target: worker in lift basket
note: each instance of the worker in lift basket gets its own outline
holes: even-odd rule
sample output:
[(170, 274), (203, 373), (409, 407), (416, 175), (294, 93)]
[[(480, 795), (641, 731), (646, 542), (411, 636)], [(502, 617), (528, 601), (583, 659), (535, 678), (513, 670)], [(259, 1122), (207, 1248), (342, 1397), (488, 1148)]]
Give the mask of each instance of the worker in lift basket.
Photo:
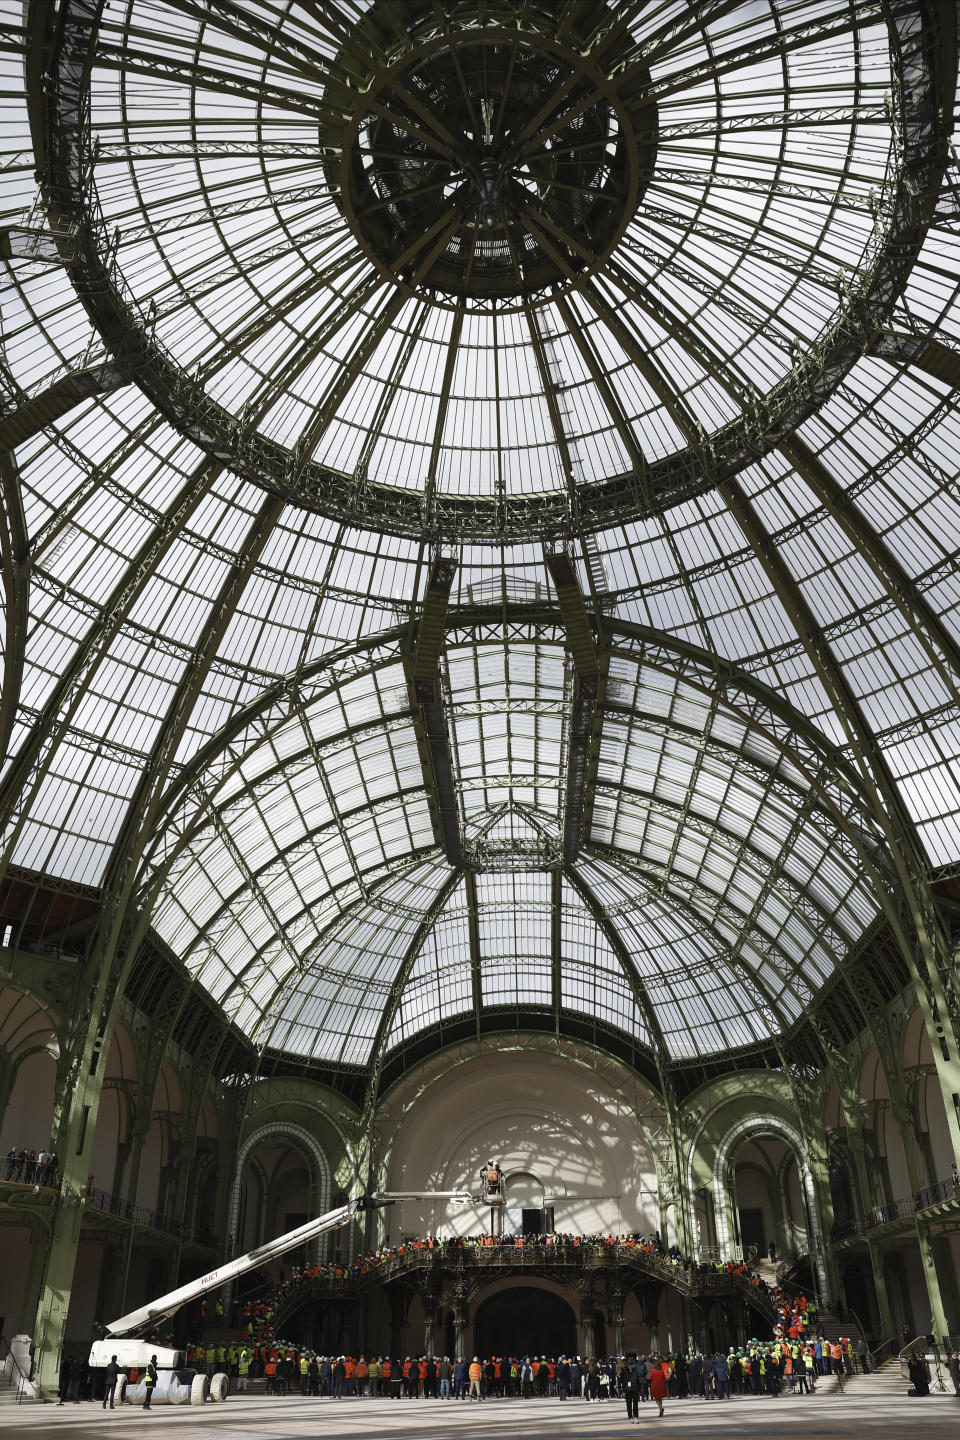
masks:
[(501, 1168), (490, 1158), (481, 1170), (481, 1177), (488, 1195), (499, 1195), (502, 1176)]

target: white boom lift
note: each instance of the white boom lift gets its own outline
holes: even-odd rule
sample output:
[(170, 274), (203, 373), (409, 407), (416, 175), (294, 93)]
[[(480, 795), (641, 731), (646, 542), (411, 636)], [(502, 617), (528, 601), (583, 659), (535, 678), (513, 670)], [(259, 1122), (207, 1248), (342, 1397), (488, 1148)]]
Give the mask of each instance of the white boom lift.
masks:
[[(105, 1369), (114, 1357), (121, 1373), (117, 1383), (117, 1398), (143, 1399), (142, 1381), (135, 1386), (127, 1384), (127, 1374), (135, 1369), (141, 1377), (150, 1358), (156, 1357), (158, 1379), (152, 1399), (158, 1402), (201, 1404), (207, 1397), (208, 1378), (186, 1366), (184, 1353), (143, 1337), (162, 1321), (173, 1316), (184, 1305), (218, 1289), (248, 1271), (350, 1221), (358, 1214), (403, 1200), (446, 1200), (462, 1203), (479, 1203), (482, 1197), (462, 1192), (425, 1191), (421, 1192), (392, 1192), (358, 1197), (235, 1259), (104, 1326), (104, 1337), (92, 1343), (89, 1358), (90, 1368)], [(209, 1382), (209, 1398), (222, 1401), (227, 1395), (227, 1376), (216, 1373)]]

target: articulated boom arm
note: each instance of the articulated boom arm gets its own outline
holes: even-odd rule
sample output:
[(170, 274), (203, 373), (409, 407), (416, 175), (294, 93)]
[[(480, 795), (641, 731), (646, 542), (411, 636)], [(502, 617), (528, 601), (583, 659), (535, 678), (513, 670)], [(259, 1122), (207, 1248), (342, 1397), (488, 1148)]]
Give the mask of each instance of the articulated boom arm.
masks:
[(350, 1221), (358, 1213), (405, 1199), (444, 1199), (463, 1202), (473, 1201), (478, 1198), (463, 1192), (395, 1192), (359, 1197), (241, 1256), (227, 1262), (205, 1275), (112, 1322), (105, 1327), (108, 1336), (125, 1336), (137, 1333), (171, 1316), (185, 1304), (221, 1287), (244, 1273)]

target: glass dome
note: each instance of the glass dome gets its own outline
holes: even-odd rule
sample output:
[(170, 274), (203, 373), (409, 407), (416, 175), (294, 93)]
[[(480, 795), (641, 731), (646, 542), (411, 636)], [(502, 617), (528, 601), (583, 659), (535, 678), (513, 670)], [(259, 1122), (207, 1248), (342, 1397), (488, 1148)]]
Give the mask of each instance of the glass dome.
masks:
[(589, 1016), (664, 1066), (786, 1039), (879, 919), (899, 923), (904, 891), (960, 865), (958, 198), (960, 178), (952, 137), (957, 53), (950, 7), (751, 0), (740, 3), (406, 4), (59, 0), (5, 31), (0, 462), (5, 627), (0, 794), (5, 866), (93, 892), (111, 919), (96, 944), (153, 932), (257, 1047), (324, 1066), (370, 1066), (458, 1017), (501, 1016), (505, 1026)]

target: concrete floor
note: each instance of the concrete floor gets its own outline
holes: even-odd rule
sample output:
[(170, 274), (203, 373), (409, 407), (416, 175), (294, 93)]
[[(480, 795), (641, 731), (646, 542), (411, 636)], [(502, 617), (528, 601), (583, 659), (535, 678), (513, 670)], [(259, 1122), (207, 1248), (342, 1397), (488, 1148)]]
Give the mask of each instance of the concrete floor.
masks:
[(597, 1440), (613, 1435), (656, 1430), (683, 1437), (719, 1436), (734, 1440), (824, 1440), (830, 1437), (922, 1437), (956, 1437), (960, 1431), (960, 1397), (936, 1393), (922, 1400), (908, 1400), (897, 1375), (856, 1377), (844, 1393), (721, 1402), (667, 1401), (665, 1418), (658, 1421), (653, 1403), (642, 1404), (640, 1427), (627, 1425), (624, 1405), (618, 1402), (588, 1405), (581, 1401), (491, 1401), (480, 1404), (428, 1401), (350, 1400), (337, 1402), (284, 1398), (233, 1397), (222, 1405), (203, 1408), (157, 1406), (148, 1416), (132, 1406), (106, 1413), (94, 1404), (5, 1407), (0, 1414), (0, 1436), (8, 1440), (101, 1440), (110, 1433), (127, 1440), (160, 1434), (162, 1440), (302, 1440), (319, 1436), (331, 1440), (541, 1440)]

